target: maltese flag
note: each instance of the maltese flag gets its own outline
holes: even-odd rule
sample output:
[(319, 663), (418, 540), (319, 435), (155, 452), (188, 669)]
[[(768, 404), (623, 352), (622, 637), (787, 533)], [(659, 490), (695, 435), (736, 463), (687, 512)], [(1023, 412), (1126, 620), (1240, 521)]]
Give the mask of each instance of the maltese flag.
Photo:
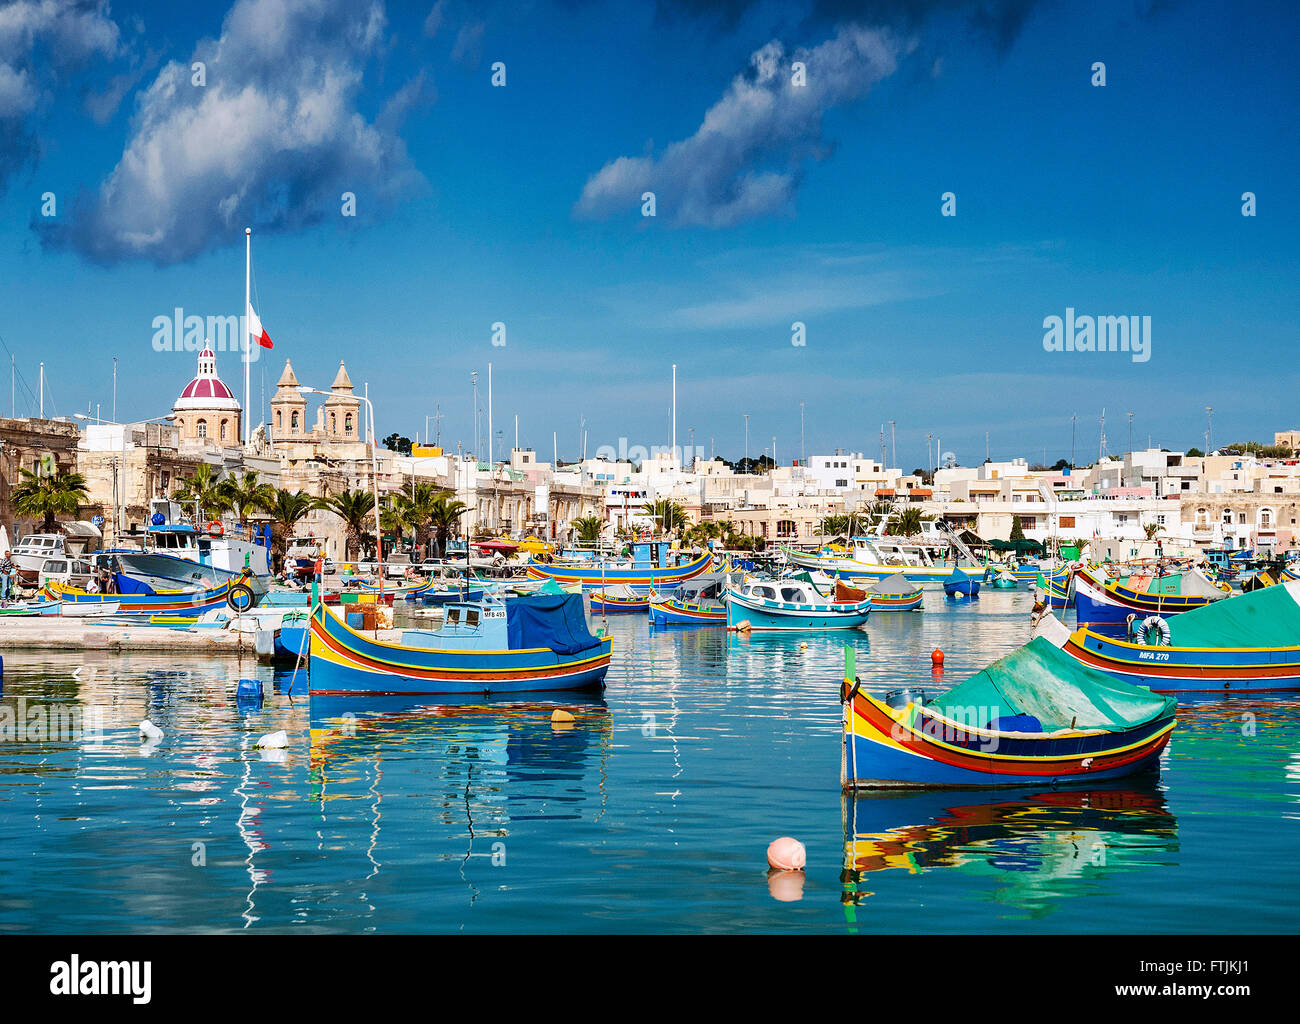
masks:
[(250, 305), (248, 309), (248, 327), (250, 336), (257, 341), (260, 346), (267, 349), (273, 348), (272, 342), (268, 335), (265, 331), (256, 313)]

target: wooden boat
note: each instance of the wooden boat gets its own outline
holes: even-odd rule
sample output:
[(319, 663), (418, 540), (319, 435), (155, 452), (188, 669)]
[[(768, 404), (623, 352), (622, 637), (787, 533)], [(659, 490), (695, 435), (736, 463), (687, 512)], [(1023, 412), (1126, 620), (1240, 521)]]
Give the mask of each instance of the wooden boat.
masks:
[(463, 601), (478, 601), (484, 598), (484, 590), (480, 587), (468, 588), (453, 585), (450, 580), (440, 581), (437, 588), (430, 588), (420, 592), (416, 599), (426, 605), (446, 605)]
[(86, 615), (95, 614), (90, 608), (104, 609), (116, 605), (113, 612), (101, 610), (99, 614), (173, 615), (195, 617), (208, 608), (225, 604), (232, 589), (240, 584), (241, 577), (224, 581), (216, 587), (193, 591), (179, 591), (129, 595), (93, 594), (52, 581), (42, 590), (48, 600), (63, 601), (62, 615)]
[(578, 595), (543, 595), (506, 601), (487, 600), (449, 605), (441, 630), (404, 630), (399, 642), (380, 641), (352, 630), (324, 605), (314, 606), (311, 619), (310, 691), (314, 694), (370, 693), (375, 694), (506, 693), (601, 688), (612, 656), (612, 639), (591, 636)]
[(743, 629), (792, 631), (857, 628), (867, 621), (873, 606), (869, 598), (857, 602), (834, 601), (821, 594), (811, 582), (789, 578), (752, 581), (739, 588), (729, 588), (724, 596), (727, 612), (726, 624), (728, 629)]
[(1169, 643), (1152, 644), (1111, 638), (1084, 627), (1072, 632), (1058, 622), (1045, 636), (1078, 662), (1124, 682), (1146, 686), (1159, 693), (1205, 692), (1258, 693), (1300, 690), (1300, 581), (1291, 581), (1233, 597), (1167, 620)]
[(919, 610), (923, 604), (923, 593), (921, 589), (907, 581), (906, 577), (901, 574), (871, 583), (864, 589), (872, 603), (873, 612), (889, 611), (894, 612)]
[(1076, 782), (1089, 784), (1154, 769), (1176, 723), (1174, 699), (1131, 686), (1082, 665), (1040, 636), (1029, 643), (946, 692), (926, 701), (908, 691), (883, 700), (862, 692), (854, 667), (853, 648), (846, 648), (845, 674), (841, 694), (844, 708), (842, 788), (985, 787)]
[(532, 559), (527, 566), (528, 574), (538, 578), (550, 577), (561, 583), (580, 583), (587, 589), (597, 589), (622, 584), (640, 589), (668, 590), (680, 583), (708, 571), (713, 556), (707, 551), (681, 566), (660, 568), (626, 568), (619, 565), (569, 562), (542, 563)]
[(621, 584), (590, 592), (590, 605), (592, 613), (608, 614), (629, 612), (642, 613), (648, 610), (650, 602), (650, 594), (640, 593), (627, 586)]
[(1038, 600), (1043, 601), (1048, 607), (1057, 608), (1070, 607), (1074, 606), (1073, 569), (1067, 565), (1049, 574), (1040, 572), (1035, 585)]
[(46, 600), (41, 597), (35, 600), (7, 603), (0, 606), (0, 618), (7, 618), (28, 617), (60, 614), (62, 602)]
[(993, 575), (987, 581), (990, 586), (995, 589), (1017, 589), (1021, 582), (1016, 576), (1004, 571)]
[(943, 585), (945, 595), (950, 598), (961, 599), (974, 598), (978, 597), (980, 589), (980, 581), (979, 577), (956, 570)]
[(1217, 587), (1201, 574), (1194, 571), (1156, 576), (1135, 574), (1109, 579), (1098, 570), (1081, 568), (1075, 570), (1075, 599), (1077, 620), (1080, 625), (1105, 625), (1124, 624), (1132, 617), (1142, 619), (1150, 615), (1165, 617), (1191, 611), (1228, 597), (1230, 592)]
[(651, 594), (649, 606), (649, 617), (652, 624), (657, 627), (672, 625), (700, 625), (725, 626), (727, 618), (726, 606), (722, 599), (730, 579), (725, 573), (707, 573), (684, 583), (668, 594)]

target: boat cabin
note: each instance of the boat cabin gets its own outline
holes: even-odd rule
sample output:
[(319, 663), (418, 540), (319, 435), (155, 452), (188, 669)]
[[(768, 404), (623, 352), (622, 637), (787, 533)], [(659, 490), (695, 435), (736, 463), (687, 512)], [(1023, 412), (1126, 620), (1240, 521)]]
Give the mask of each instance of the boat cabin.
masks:
[(444, 650), (500, 651), (509, 650), (506, 605), (500, 601), (488, 599), (483, 601), (450, 603), (446, 605), (442, 628), (435, 630), (412, 629), (403, 631), (401, 643), (406, 646)]
[(809, 582), (791, 579), (752, 582), (743, 587), (740, 592), (745, 597), (779, 602), (783, 604), (793, 604), (822, 605), (827, 603), (827, 599)]

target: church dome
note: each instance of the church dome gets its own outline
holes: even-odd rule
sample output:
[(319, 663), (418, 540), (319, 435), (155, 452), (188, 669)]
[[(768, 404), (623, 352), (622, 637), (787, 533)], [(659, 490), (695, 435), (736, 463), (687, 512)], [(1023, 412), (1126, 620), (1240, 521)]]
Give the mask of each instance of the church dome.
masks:
[(174, 411), (196, 410), (209, 411), (239, 411), (242, 406), (231, 391), (216, 374), (215, 355), (209, 346), (199, 353), (197, 375), (187, 385), (173, 406)]

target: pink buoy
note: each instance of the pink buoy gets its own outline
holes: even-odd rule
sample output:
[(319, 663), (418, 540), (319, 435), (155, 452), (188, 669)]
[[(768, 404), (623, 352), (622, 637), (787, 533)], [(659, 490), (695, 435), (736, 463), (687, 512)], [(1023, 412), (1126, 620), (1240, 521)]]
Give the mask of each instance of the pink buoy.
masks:
[(802, 870), (806, 864), (806, 851), (804, 845), (796, 839), (789, 837), (780, 837), (772, 842), (767, 849), (767, 860), (769, 867), (781, 870)]

